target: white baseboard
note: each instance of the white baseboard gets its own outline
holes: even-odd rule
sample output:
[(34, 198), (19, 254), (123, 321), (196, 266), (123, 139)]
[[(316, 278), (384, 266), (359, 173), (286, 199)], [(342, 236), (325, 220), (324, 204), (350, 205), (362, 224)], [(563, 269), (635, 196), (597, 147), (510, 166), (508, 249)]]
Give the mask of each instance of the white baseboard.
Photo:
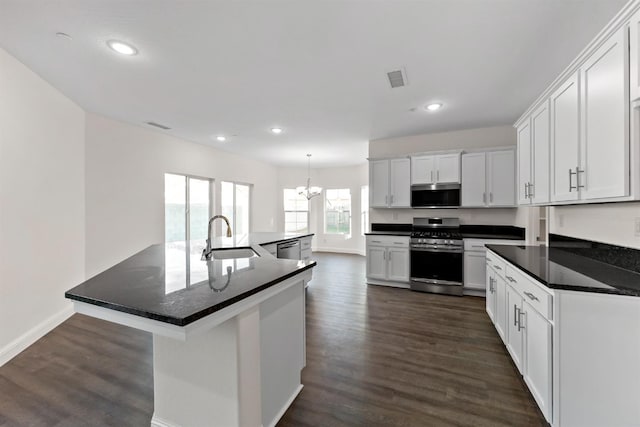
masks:
[(356, 255), (367, 256), (366, 255), (365, 251), (360, 250), (356, 249), (334, 248), (330, 247), (318, 247), (311, 250), (314, 252), (322, 252), (337, 253), (352, 254)]
[(70, 302), (64, 309), (46, 319), (11, 342), (7, 345), (0, 349), (0, 366), (2, 366), (14, 357), (23, 351), (27, 348), (74, 314), (73, 307)]
[(304, 387), (301, 383), (281, 409), (276, 415), (272, 421), (272, 424), (269, 425), (269, 427), (275, 427), (279, 421)]

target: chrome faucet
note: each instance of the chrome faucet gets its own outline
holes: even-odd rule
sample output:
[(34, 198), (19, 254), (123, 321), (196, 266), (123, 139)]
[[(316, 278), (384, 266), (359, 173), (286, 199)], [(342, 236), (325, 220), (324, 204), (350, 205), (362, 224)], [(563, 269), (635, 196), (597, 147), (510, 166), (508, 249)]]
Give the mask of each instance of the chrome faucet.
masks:
[(232, 237), (232, 232), (229, 221), (226, 216), (222, 215), (215, 215), (209, 220), (208, 225), (208, 229), (206, 243), (206, 247), (203, 252), (203, 259), (208, 259), (212, 250), (211, 243), (212, 223), (213, 225), (214, 220), (218, 219), (222, 219), (226, 222), (227, 228), (226, 237)]

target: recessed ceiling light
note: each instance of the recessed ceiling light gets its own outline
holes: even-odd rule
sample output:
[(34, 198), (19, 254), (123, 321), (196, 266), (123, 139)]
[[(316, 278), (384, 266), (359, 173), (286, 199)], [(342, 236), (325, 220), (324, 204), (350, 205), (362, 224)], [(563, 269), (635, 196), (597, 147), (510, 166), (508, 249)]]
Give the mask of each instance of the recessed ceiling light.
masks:
[(283, 129), (278, 127), (273, 127), (272, 129), (271, 127), (271, 132), (275, 134), (279, 134), (283, 132)]
[(441, 103), (433, 103), (425, 106), (425, 109), (428, 111), (432, 111), (430, 112), (436, 111), (442, 108), (443, 104)]
[(216, 140), (220, 142), (225, 142), (227, 138), (225, 137), (226, 136), (220, 135), (216, 137)]
[(124, 42), (115, 40), (108, 40), (107, 44), (111, 49), (120, 54), (125, 55), (132, 56), (137, 54), (138, 50), (133, 46)]

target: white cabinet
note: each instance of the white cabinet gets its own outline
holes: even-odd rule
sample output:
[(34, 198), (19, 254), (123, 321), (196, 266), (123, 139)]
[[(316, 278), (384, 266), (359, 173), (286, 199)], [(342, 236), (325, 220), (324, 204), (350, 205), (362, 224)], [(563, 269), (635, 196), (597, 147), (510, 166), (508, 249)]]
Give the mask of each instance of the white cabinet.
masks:
[(411, 184), (455, 183), (460, 183), (460, 165), (461, 153), (453, 153), (451, 154), (446, 154), (415, 156), (411, 157)]
[(517, 127), (518, 173), (518, 181), (517, 194), (518, 204), (529, 204), (530, 200), (528, 191), (531, 180), (531, 127), (530, 120), (527, 119)]
[(487, 302), (486, 300), (487, 311), (492, 310), (494, 317), (490, 316), (502, 341), (506, 343), (506, 327), (507, 323), (506, 306), (506, 283), (504, 277), (504, 267), (495, 255), (487, 251), (486, 259), (487, 295), (486, 293)]
[(507, 339), (506, 346), (516, 366), (521, 374), (523, 371), (523, 339), (521, 331), (523, 330), (522, 325), (522, 311), (521, 309), (523, 301), (521, 296), (514, 290), (512, 286), (508, 285), (506, 287), (506, 302), (507, 308), (506, 312), (507, 316), (507, 328), (506, 333)]
[(552, 165), (551, 188), (551, 200), (557, 202), (582, 200), (591, 201), (629, 196), (629, 138), (628, 127), (629, 119), (628, 94), (626, 88), (628, 75), (627, 46), (624, 27), (613, 35), (585, 61), (578, 72), (565, 81), (551, 96), (551, 159)]
[(368, 281), (375, 280), (378, 285), (385, 281), (389, 282), (408, 283), (410, 276), (410, 265), (409, 236), (366, 235), (366, 268)]
[(579, 168), (577, 170), (576, 183), (582, 199), (591, 200), (625, 196), (629, 194), (628, 96), (626, 86), (628, 76), (627, 47), (624, 27), (613, 35), (585, 62), (580, 71), (581, 101), (581, 122), (582, 126)]
[(464, 239), (464, 290), (467, 294), (478, 295), (478, 292), (466, 292), (469, 291), (485, 291), (485, 295), (488, 297), (486, 290), (489, 285), (487, 282), (487, 257), (485, 244), (508, 245), (521, 245), (525, 242), (521, 240), (491, 239)]
[(549, 155), (550, 133), (549, 121), (550, 121), (549, 103), (547, 100), (537, 109), (517, 128), (518, 146), (518, 201), (519, 205), (538, 204), (549, 203)]
[(576, 173), (579, 152), (580, 132), (579, 126), (580, 114), (579, 81), (579, 76), (577, 72), (569, 78), (551, 95), (550, 102), (551, 120), (550, 124), (551, 128), (551, 201), (556, 202), (578, 200), (578, 187)]
[(631, 101), (637, 101), (640, 97), (640, 9), (631, 18), (629, 25), (630, 61), (630, 97)]
[(492, 323), (496, 324), (496, 317), (495, 313), (496, 309), (496, 287), (494, 282), (495, 280), (495, 271), (491, 267), (487, 265), (486, 268), (486, 311)]
[(552, 392), (552, 326), (548, 320), (528, 303), (524, 302), (522, 309), (523, 314), (522, 318), (524, 329), (524, 352), (526, 356), (524, 359), (523, 377), (527, 385), (543, 414), (547, 420), (551, 420)]
[(406, 158), (398, 159), (370, 160), (370, 206), (386, 208), (389, 207), (410, 207), (410, 160)]
[(312, 252), (311, 245), (312, 247), (312, 238), (313, 237), (309, 236), (308, 237), (304, 237), (300, 239), (301, 251), (301, 260), (305, 261), (309, 261), (311, 260)]
[(513, 150), (502, 150), (496, 151), (469, 153), (462, 154), (462, 172), (461, 207), (506, 207), (515, 206), (515, 155)]
[(483, 151), (476, 153), (466, 153), (462, 155), (462, 174), (461, 197), (461, 207), (475, 207), (486, 206), (487, 201), (486, 196), (487, 191), (486, 174), (486, 155)]

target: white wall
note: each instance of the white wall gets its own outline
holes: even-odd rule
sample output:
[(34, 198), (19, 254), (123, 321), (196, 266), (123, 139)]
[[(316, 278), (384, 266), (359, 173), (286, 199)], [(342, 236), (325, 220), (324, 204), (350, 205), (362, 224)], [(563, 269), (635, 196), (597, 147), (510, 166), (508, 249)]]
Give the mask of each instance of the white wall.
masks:
[[(498, 126), (457, 131), (375, 140), (369, 142), (369, 158), (400, 157), (415, 153), (454, 149), (476, 149), (516, 145), (516, 132), (512, 126)], [(426, 217), (443, 216), (460, 218), (461, 223), (472, 224), (505, 225), (515, 225), (526, 228), (528, 221), (528, 208), (490, 209), (470, 209), (466, 208), (433, 210), (429, 209), (381, 209), (375, 208), (370, 211), (370, 222), (411, 223), (414, 217)]]
[[(328, 189), (349, 188), (351, 192), (352, 207), (351, 224), (352, 232), (350, 236), (329, 234), (324, 233), (324, 190), (322, 195), (314, 198), (310, 202), (310, 231), (315, 233), (313, 241), (313, 250), (320, 251), (364, 254), (365, 248), (364, 236), (361, 235), (361, 202), (360, 198), (362, 186), (368, 185), (368, 165), (364, 163), (360, 165), (334, 168), (311, 169), (311, 181), (312, 185)], [(307, 169), (301, 168), (281, 168), (278, 173), (278, 186), (279, 190), (278, 201), (279, 214), (278, 219), (278, 227), (280, 231), (284, 229), (283, 188), (293, 188), (306, 184), (307, 174)]]
[(85, 235), (84, 230), (84, 111), (6, 52), (0, 48), (0, 365), (71, 314), (71, 304), (64, 297), (64, 292), (84, 280)]
[(88, 278), (152, 244), (161, 243), (164, 239), (164, 173), (168, 172), (201, 176), (216, 179), (216, 214), (220, 211), (219, 195), (221, 181), (234, 181), (253, 184), (251, 227), (252, 231), (274, 231), (276, 227), (277, 170), (274, 166), (202, 145), (191, 143), (159, 132), (109, 119), (88, 113), (86, 123), (86, 269)]
[(640, 217), (640, 202), (624, 203), (555, 207), (550, 208), (549, 228), (550, 232), (567, 236), (640, 249), (640, 236), (635, 236), (635, 219)]

